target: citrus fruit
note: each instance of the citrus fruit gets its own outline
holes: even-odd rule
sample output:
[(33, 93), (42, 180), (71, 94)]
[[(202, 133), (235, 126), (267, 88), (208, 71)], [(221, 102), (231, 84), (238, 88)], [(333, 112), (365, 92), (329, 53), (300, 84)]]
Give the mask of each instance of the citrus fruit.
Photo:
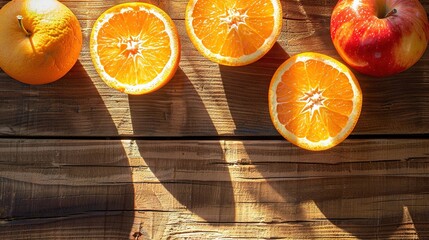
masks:
[(256, 0), (252, 1), (242, 0), (190, 0), (187, 5), (185, 19), (187, 33), (191, 41), (199, 52), (204, 56), (212, 61), (223, 65), (236, 66), (243, 66), (254, 62), (261, 58), (270, 50), (277, 40), (280, 34), (282, 25), (282, 8), (279, 0)]
[(149, 93), (159, 89), (167, 83), (174, 75), (178, 67), (180, 56), (180, 46), (178, 34), (175, 26), (172, 20), (163, 10), (149, 3), (133, 2), (129, 3), (125, 3), (114, 6), (102, 13), (93, 26), (90, 38), (90, 48), (91, 58), (98, 73), (104, 82), (112, 88), (128, 94), (132, 94), (136, 95)]
[(335, 59), (325, 55), (317, 53), (308, 52), (295, 55), (284, 62), (276, 71), (271, 81), (269, 89), (269, 110), (272, 122), (279, 133), (290, 142), (302, 148), (315, 151), (328, 149), (342, 142), (352, 132), (359, 118), (362, 106), (362, 93), (358, 82), (351, 70), (343, 64)]
[(15, 79), (24, 83), (31, 84), (46, 84), (57, 80), (64, 76), (75, 64), (82, 48), (82, 35), (79, 21), (69, 8), (56, 0), (46, 0), (42, 3), (38, 0), (15, 0), (7, 3), (0, 10), (0, 66), (6, 74)]

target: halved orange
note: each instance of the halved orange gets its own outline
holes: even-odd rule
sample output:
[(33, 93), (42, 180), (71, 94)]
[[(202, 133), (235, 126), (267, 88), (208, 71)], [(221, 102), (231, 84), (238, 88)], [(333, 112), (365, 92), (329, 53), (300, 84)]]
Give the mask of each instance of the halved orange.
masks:
[(340, 143), (347, 138), (354, 128), (360, 115), (362, 106), (362, 93), (358, 81), (350, 69), (335, 59), (323, 54), (308, 52), (295, 55), (284, 62), (274, 74), (269, 89), (269, 110), (272, 122), (279, 133), (290, 142), (302, 148), (315, 151), (329, 149)]
[(262, 57), (270, 50), (277, 40), (281, 32), (282, 22), (282, 8), (279, 0), (213, 0), (190, 0), (187, 5), (185, 19), (186, 29), (191, 41), (200, 53), (207, 58), (222, 65), (237, 66), (247, 65), (256, 61)]
[(95, 68), (102, 79), (107, 85), (122, 92), (130, 94), (144, 94), (152, 92), (164, 86), (174, 75), (177, 69), (180, 58), (180, 44), (177, 30), (174, 23), (168, 15), (161, 9), (151, 4), (138, 2), (131, 2), (117, 5), (105, 11), (96, 21), (93, 27), (90, 39), (90, 52)]

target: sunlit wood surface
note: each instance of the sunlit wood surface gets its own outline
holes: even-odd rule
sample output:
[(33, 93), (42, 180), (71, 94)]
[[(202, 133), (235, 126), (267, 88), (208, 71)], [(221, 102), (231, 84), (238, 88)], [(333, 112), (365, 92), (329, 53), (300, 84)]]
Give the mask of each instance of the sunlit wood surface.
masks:
[[(270, 79), (277, 67), (290, 56), (305, 51), (324, 53), (340, 59), (331, 42), (329, 34), (330, 15), (336, 1), (297, 0), (283, 0), (283, 31), (275, 47), (260, 61), (245, 67), (225, 67), (208, 61), (197, 52), (187, 36), (184, 25), (185, 0), (169, 0), (151, 1), (166, 11), (174, 20), (178, 28), (182, 45), (182, 57), (179, 69), (169, 84), (153, 94), (142, 96), (128, 96), (107, 87), (97, 75), (89, 56), (89, 35), (95, 19), (108, 8), (123, 1), (67, 1), (61, 1), (79, 17), (84, 37), (84, 46), (78, 62), (64, 78), (52, 84), (37, 86), (25, 85), (13, 80), (0, 70), (0, 239), (387, 239), (429, 239), (429, 51), (408, 71), (388, 78), (373, 78), (357, 74), (364, 96), (363, 110), (357, 126), (349, 139), (331, 150), (320, 152), (311, 152), (299, 149), (280, 137), (273, 127), (269, 118), (267, 96)], [(421, 3), (429, 11), (429, 0)], [(9, 1), (0, 0), (0, 7)]]

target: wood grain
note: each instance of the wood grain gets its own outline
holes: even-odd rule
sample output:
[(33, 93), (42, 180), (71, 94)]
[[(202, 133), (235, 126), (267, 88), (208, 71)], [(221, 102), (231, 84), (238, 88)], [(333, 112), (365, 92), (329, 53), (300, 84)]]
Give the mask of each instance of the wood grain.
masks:
[[(261, 60), (248, 66), (240, 67), (226, 67), (215, 64), (207, 60), (198, 53), (188, 38), (184, 26), (184, 13), (187, 1), (152, 1), (171, 15), (178, 28), (182, 45), (182, 56), (179, 70), (170, 83), (158, 92), (144, 96), (128, 96), (107, 87), (97, 75), (91, 61), (89, 51), (89, 35), (95, 19), (107, 8), (125, 1), (61, 1), (73, 10), (80, 21), (85, 42), (78, 62), (72, 70), (61, 80), (52, 84), (41, 86), (30, 86), (19, 83), (9, 78), (4, 72), (0, 71), (0, 135), (9, 136), (93, 136), (97, 137), (132, 136), (142, 137), (189, 136), (279, 136), (273, 127), (270, 120), (267, 105), (268, 86), (272, 75), (278, 66), (291, 55), (306, 51), (314, 51), (324, 53), (340, 59), (331, 42), (329, 34), (330, 14), (336, 1), (316, 1), (312, 0), (282, 1), (284, 15), (282, 33), (276, 46)], [(380, 134), (427, 134), (429, 129), (429, 88), (427, 71), (429, 64), (429, 55), (427, 51), (420, 61), (411, 69), (401, 74), (386, 78), (372, 78), (358, 74), (364, 97), (363, 112), (353, 135)], [(429, 9), (429, 1), (421, 1), (425, 8)], [(8, 1), (2, 0), (1, 7)]]
[[(171, 82), (155, 93), (142, 96), (128, 96), (107, 87), (94, 71), (89, 52), (89, 37), (93, 23), (102, 12), (112, 6), (127, 1), (107, 0), (62, 0), (76, 15), (81, 22), (84, 45), (78, 62), (64, 78), (52, 84), (37, 86), (24, 85), (13, 80), (0, 70), (0, 239), (139, 239), (402, 239), (429, 239), (429, 94), (429, 51), (409, 71), (387, 78), (373, 78), (357, 74), (364, 96), (363, 112), (351, 138), (329, 151), (311, 152), (300, 149), (281, 139), (273, 127), (268, 114), (267, 95), (270, 79), (277, 67), (290, 56), (305, 51), (321, 52), (340, 59), (331, 42), (329, 34), (330, 14), (337, 1), (295, 0), (281, 0), (283, 9), (283, 29), (278, 42), (266, 56), (256, 63), (242, 67), (228, 67), (214, 64), (200, 55), (189, 40), (185, 31), (184, 16), (187, 0), (164, 0), (150, 1), (166, 11), (178, 26), (182, 46), (180, 67)], [(429, 11), (429, 0), (420, 1)], [(0, 7), (9, 1), (0, 0)]]
[(332, 150), (324, 152), (310, 152), (297, 149), (284, 141), (123, 141), (71, 140), (24, 140), (2, 139), (0, 144), (0, 233), (4, 239), (73, 239), (79, 238), (96, 239), (133, 239), (133, 234), (142, 233), (141, 239), (247, 239), (259, 238), (264, 239), (330, 239), (334, 238), (351, 239), (429, 239), (429, 176), (429, 140), (415, 139), (389, 140), (349, 140)]

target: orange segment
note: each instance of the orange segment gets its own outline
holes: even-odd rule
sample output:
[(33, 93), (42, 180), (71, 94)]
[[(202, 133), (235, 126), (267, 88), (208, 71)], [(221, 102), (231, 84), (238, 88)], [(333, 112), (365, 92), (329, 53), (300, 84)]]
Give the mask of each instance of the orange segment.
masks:
[(164, 11), (153, 5), (146, 3), (133, 2), (135, 3), (126, 3), (117, 5), (109, 9), (98, 18), (93, 27), (90, 40), (90, 45), (91, 57), (95, 67), (100, 76), (110, 87), (129, 94), (143, 94), (152, 92), (164, 86), (173, 76), (178, 66), (180, 57), (180, 44), (176, 28), (172, 20)]
[(362, 106), (362, 95), (360, 87), (353, 73), (344, 65), (331, 57), (321, 54), (308, 52), (299, 54), (290, 58), (279, 67), (272, 79), (269, 90), (269, 111), (274, 126), (281, 135), (294, 144), (307, 150), (326, 150), (342, 142), (352, 132), (359, 118)]
[(279, 0), (257, 0), (253, 1), (243, 0), (190, 0), (187, 6), (185, 18), (186, 29), (191, 41), (195, 46), (204, 56), (213, 61), (220, 64), (234, 66), (240, 66), (252, 63), (259, 59), (269, 51), (276, 41), (281, 32), (282, 20), (282, 10)]

